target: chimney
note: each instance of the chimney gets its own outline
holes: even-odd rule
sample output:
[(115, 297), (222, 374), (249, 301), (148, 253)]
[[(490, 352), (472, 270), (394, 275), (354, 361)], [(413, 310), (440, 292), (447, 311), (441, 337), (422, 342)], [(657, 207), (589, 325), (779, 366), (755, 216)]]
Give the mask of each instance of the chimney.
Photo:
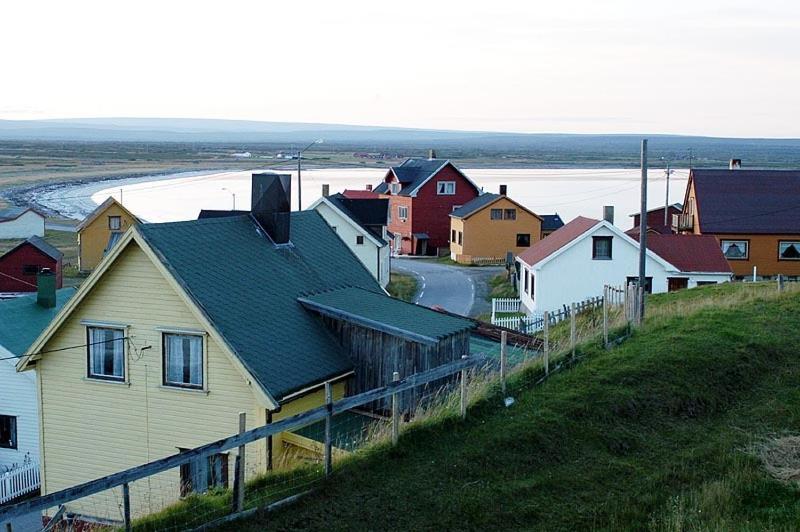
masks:
[(285, 244), (289, 242), (290, 234), (291, 178), (291, 174), (279, 174), (271, 172), (252, 173), (251, 208), (251, 213), (259, 225), (276, 244)]
[(729, 170), (734, 170), (741, 169), (741, 159), (730, 159), (729, 166)]
[(436, 153), (434, 149), (430, 149), (429, 151), (429, 155), (428, 159), (433, 160), (431, 159), (436, 159)]
[(603, 219), (611, 224), (614, 224), (614, 206), (604, 206), (603, 209)]
[(322, 197), (328, 197), (330, 194), (330, 185), (328, 184), (322, 184)]
[(50, 269), (44, 268), (37, 276), (37, 304), (44, 308), (54, 308), (56, 305), (56, 276)]
[(373, 185), (371, 184), (367, 184), (366, 186), (366, 190), (368, 191), (372, 191), (373, 189)]
[(503, 184), (499, 185), (499, 194), (502, 196), (506, 196), (507, 194), (507, 185)]

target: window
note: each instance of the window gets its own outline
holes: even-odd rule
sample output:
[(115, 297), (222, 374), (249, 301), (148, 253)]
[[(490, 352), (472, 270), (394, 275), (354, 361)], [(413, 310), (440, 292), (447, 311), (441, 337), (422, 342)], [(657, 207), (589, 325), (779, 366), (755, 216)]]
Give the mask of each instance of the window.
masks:
[(595, 260), (612, 260), (612, 237), (608, 236), (597, 236), (593, 238), (593, 247), (592, 258)]
[[(652, 291), (652, 277), (645, 277), (645, 292), (651, 295)], [(638, 276), (628, 276), (626, 279), (626, 285), (634, 284), (632, 285), (638, 285)]]
[(109, 216), (108, 219), (108, 228), (113, 231), (119, 231), (121, 228), (121, 217), (119, 216)]
[(490, 219), (493, 220), (500, 220), (502, 219), (503, 213), (502, 209), (491, 209), (490, 215)]
[(456, 183), (453, 181), (441, 181), (437, 183), (437, 195), (454, 195), (456, 188)]
[(535, 279), (533, 271), (531, 271), (530, 274), (530, 294), (532, 299), (534, 299), (534, 283)]
[(458, 234), (458, 245), (463, 245), (463, 232), (459, 231)]
[(505, 209), (504, 211), (503, 218), (507, 220), (516, 220), (516, 209), (511, 208), (513, 209)]
[(516, 237), (516, 246), (519, 247), (530, 247), (530, 234), (517, 234)]
[(800, 241), (779, 241), (779, 260), (800, 260)]
[(363, 245), (364, 243), (364, 236), (362, 235), (357, 235), (356, 238), (356, 244), (359, 245)]
[(88, 361), (88, 377), (99, 379), (122, 381), (125, 379), (124, 333), (122, 329), (98, 327), (87, 327)]
[(398, 206), (398, 217), (402, 220), (406, 220), (408, 217), (408, 207), (406, 206)]
[[(228, 453), (219, 453), (187, 463), (180, 466), (180, 495), (183, 497), (193, 493), (203, 493), (213, 488), (228, 488)], [(180, 452), (186, 452), (186, 449), (180, 449)]]
[(524, 289), (525, 293), (530, 293), (529, 284), (529, 276), (527, 272), (527, 270), (525, 270), (524, 285)]
[(331, 228), (335, 234), (337, 231), (337, 226), (331, 226)]
[(35, 275), (39, 273), (40, 269), (41, 268), (37, 265), (32, 265), (28, 264), (23, 266), (23, 275)]
[(164, 359), (163, 371), (164, 385), (199, 389), (203, 387), (203, 338), (198, 335), (164, 333), (162, 342)]
[(399, 194), (400, 190), (401, 190), (400, 185), (399, 183), (394, 183), (390, 184), (390, 190), (391, 194), (395, 195)]
[(456, 231), (457, 230), (453, 229), (451, 231), (451, 242), (455, 243), (456, 241)]
[(747, 260), (749, 255), (749, 242), (745, 240), (722, 240), (721, 243), (722, 252), (728, 260)]
[(13, 449), (17, 449), (17, 417), (5, 415), (0, 415), (0, 448)]

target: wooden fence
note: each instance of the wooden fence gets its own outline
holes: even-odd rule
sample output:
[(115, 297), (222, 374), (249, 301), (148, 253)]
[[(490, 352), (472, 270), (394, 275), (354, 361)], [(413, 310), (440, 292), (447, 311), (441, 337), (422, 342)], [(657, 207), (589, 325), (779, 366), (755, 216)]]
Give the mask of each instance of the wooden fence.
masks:
[(39, 489), (40, 485), (40, 472), (39, 465), (36, 461), (31, 461), (6, 473), (0, 475), (0, 504), (2, 504)]
[(234, 448), (238, 448), (233, 500), (232, 516), (243, 517), (257, 511), (257, 509), (244, 510), (244, 445), (285, 432), (298, 429), (321, 420), (325, 420), (325, 439), (323, 445), (325, 475), (332, 473), (333, 447), (331, 437), (331, 425), (333, 416), (384, 398), (392, 398), (392, 441), (397, 442), (400, 421), (399, 396), (404, 391), (460, 373), (460, 411), (462, 418), (466, 416), (467, 396), (467, 371), (487, 363), (486, 357), (464, 357), (460, 360), (400, 379), (396, 372), (393, 382), (388, 385), (333, 402), (331, 383), (326, 383), (326, 404), (287, 418), (248, 431), (244, 430), (244, 413), (240, 413), (240, 433), (221, 440), (117, 473), (55, 492), (37, 497), (12, 505), (0, 507), (0, 523), (30, 513), (58, 506), (61, 513), (65, 504), (118, 487), (122, 487), (122, 503), (125, 530), (131, 530), (131, 505), (129, 485), (135, 481), (147, 478), (187, 464), (193, 463)]
[(502, 266), (506, 265), (506, 257), (472, 257), (470, 261), (471, 264), (479, 266)]
[(571, 305), (564, 305), (561, 309), (531, 316), (496, 317), (497, 312), (519, 312), (521, 302), (518, 298), (492, 299), (492, 324), (500, 326), (530, 334), (543, 330), (546, 315), (551, 326), (570, 318), (573, 312), (579, 314), (602, 307), (604, 298), (608, 298), (609, 304), (613, 306), (622, 304), (622, 298), (617, 293), (624, 293), (624, 289), (618, 288), (605, 287), (604, 291), (609, 290), (609, 295), (593, 297)]

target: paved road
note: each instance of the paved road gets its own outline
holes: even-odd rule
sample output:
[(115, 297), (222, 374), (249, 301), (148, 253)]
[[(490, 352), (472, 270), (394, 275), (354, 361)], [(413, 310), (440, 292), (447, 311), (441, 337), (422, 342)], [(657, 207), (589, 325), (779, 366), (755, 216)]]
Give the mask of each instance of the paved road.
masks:
[(476, 268), (455, 266), (438, 263), (432, 260), (422, 259), (394, 258), (392, 262), (392, 269), (401, 273), (411, 274), (418, 278), (419, 289), (415, 299), (416, 303), (429, 307), (440, 306), (446, 310), (463, 315), (475, 315), (485, 312), (491, 306), (485, 301), (486, 289), (486, 284), (489, 278), (506, 270), (501, 267)]
[(57, 231), (73, 232), (77, 232), (77, 225), (64, 224), (55, 222), (48, 222), (46, 221), (45, 225), (46, 229)]

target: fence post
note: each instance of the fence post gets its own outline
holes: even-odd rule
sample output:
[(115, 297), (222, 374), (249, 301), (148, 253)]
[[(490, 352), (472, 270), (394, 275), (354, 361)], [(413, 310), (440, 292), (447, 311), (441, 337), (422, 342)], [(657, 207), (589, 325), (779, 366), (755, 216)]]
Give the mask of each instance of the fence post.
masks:
[(131, 517), (130, 494), (129, 483), (124, 483), (122, 487), (123, 489), (123, 513), (125, 532), (131, 532), (132, 528)]
[(547, 375), (549, 375), (549, 325), (550, 319), (549, 312), (545, 311), (543, 315), (543, 350), (545, 373)]
[(332, 471), (332, 445), (331, 436), (332, 414), (332, 405), (333, 401), (332, 396), (332, 387), (330, 382), (325, 381), (325, 401), (327, 409), (327, 414), (325, 419), (324, 466), (325, 476), (329, 477)]
[[(460, 410), (461, 418), (464, 419), (466, 418), (467, 406), (467, 369), (465, 368), (461, 370), (460, 395)], [(468, 359), (467, 355), (462, 355), (462, 360)]]
[(784, 283), (783, 274), (778, 274), (777, 279), (777, 283), (778, 291), (779, 293), (783, 292), (784, 288)]
[(496, 302), (497, 302), (496, 298), (492, 298), (492, 306), (491, 323), (493, 324), (495, 323), (496, 313)]
[(645, 296), (644, 287), (640, 286), (637, 291), (638, 292), (637, 303), (638, 301), (637, 308), (637, 322), (639, 326), (643, 326), (643, 319), (642, 310), (644, 307), (644, 300)]
[[(235, 465), (235, 476), (236, 474), (234, 489), (234, 513), (240, 512), (244, 509), (245, 487), (245, 466), (246, 468), (245, 453), (246, 445), (239, 445)], [(239, 412), (239, 434), (246, 432), (246, 412)]]
[[(398, 443), (399, 435), (400, 415), (399, 408), (399, 394), (395, 391), (391, 397), (392, 419), (392, 444), (395, 445)], [(399, 372), (395, 371), (393, 374), (392, 382), (396, 382), (400, 380)]]
[(506, 369), (507, 361), (507, 331), (501, 331), (500, 369), (501, 387), (503, 398), (507, 397), (506, 396), (506, 375), (507, 367)]
[(608, 320), (609, 303), (608, 299), (609, 299), (610, 290), (608, 284), (604, 288), (603, 303), (603, 345), (605, 349), (608, 349), (609, 343), (608, 337), (609, 333)]
[(575, 356), (576, 342), (576, 305), (574, 302), (571, 304), (570, 319), (570, 345), (573, 358)]

